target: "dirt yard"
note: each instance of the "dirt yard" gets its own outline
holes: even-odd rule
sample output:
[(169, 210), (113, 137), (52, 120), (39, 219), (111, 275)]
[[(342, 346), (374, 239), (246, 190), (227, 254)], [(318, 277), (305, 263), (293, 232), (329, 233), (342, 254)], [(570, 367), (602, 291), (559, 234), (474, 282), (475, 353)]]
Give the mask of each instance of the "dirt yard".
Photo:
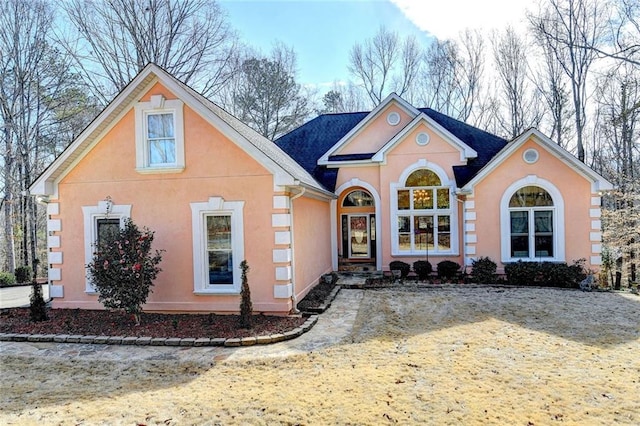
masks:
[(0, 424), (135, 424), (286, 425), (477, 424), (546, 425), (559, 423), (581, 425), (640, 424), (640, 297), (631, 294), (587, 293), (566, 290), (451, 286), (443, 289), (365, 290), (352, 330), (341, 343), (293, 355), (258, 358), (215, 356), (206, 362), (182, 361), (160, 357), (143, 360), (86, 359), (1, 353)]

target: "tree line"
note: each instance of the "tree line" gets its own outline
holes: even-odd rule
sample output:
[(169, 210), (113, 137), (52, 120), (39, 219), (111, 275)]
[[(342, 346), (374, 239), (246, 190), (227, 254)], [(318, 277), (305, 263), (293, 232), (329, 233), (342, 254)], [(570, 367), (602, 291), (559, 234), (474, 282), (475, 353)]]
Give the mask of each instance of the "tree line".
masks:
[(635, 0), (540, 0), (521, 29), (506, 27), (488, 34), (467, 30), (454, 40), (434, 40), (423, 46), (413, 37), (404, 37), (381, 26), (374, 36), (352, 46), (346, 67), (352, 79), (335, 83), (326, 93), (299, 84), (295, 52), (293, 48), (277, 42), (269, 52), (261, 52), (242, 40), (230, 25), (222, 6), (213, 0), (69, 0), (61, 3), (48, 0), (5, 0), (0, 3), (0, 126), (2, 141), (0, 193), (2, 232), (0, 269), (12, 271), (19, 265), (34, 266), (44, 257), (45, 217), (27, 190), (32, 181), (76, 137), (99, 111), (149, 62), (156, 63), (245, 122), (266, 137), (273, 140), (318, 114), (369, 110), (393, 91), (415, 105), (428, 107), (511, 140), (529, 127), (536, 127), (615, 184), (621, 195), (606, 198), (610, 212), (623, 212), (624, 229), (614, 233), (616, 220), (604, 217), (607, 259), (629, 259), (640, 252), (639, 174), (640, 56), (640, 4)]

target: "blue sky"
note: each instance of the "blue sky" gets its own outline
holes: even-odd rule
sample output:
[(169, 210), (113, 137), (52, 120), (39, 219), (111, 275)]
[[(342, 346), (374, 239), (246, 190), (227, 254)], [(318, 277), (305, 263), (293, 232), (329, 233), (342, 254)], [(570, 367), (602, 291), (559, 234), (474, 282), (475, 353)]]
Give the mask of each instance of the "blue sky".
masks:
[(415, 34), (423, 44), (428, 43), (429, 37), (425, 32), (421, 31), (391, 2), (381, 0), (373, 1), (255, 1), (224, 0), (220, 2), (222, 6), (227, 12), (231, 24), (240, 34), (242, 40), (267, 53), (275, 41), (280, 41), (296, 50), (300, 82), (304, 84), (330, 84), (335, 80), (345, 80), (349, 77), (347, 68), (350, 50), (353, 45), (372, 37), (382, 25), (403, 35)]
[(422, 45), (427, 45), (434, 35), (442, 39), (453, 38), (465, 28), (475, 28), (487, 32), (494, 28), (504, 28), (508, 23), (517, 26), (522, 25), (525, 6), (533, 4), (531, 0), (300, 0), (219, 0), (222, 7), (226, 10), (230, 23), (240, 34), (243, 41), (267, 53), (276, 40), (294, 48), (297, 54), (299, 82), (327, 88), (336, 80), (346, 80), (350, 77), (347, 69), (350, 48), (357, 42), (361, 43), (375, 34), (382, 25), (404, 36), (411, 34), (416, 36)]

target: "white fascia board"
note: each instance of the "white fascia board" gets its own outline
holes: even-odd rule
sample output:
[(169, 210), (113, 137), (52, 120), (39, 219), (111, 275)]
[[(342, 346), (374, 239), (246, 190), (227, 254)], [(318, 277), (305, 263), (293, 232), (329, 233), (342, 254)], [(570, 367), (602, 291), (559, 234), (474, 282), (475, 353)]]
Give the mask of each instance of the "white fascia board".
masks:
[(420, 111), (414, 107), (395, 93), (391, 93), (353, 128), (326, 152), (322, 155), (318, 161), (318, 165), (326, 165), (330, 164), (329, 157), (340, 148), (345, 145), (360, 132), (385, 109), (393, 102), (396, 102), (400, 108), (404, 110), (409, 116), (414, 117), (420, 114)]
[(371, 159), (364, 160), (360, 160), (338, 161), (332, 161), (326, 164), (322, 164), (327, 166), (327, 168), (335, 168), (350, 167), (369, 166), (376, 162)]
[(412, 121), (386, 144), (373, 156), (372, 160), (376, 162), (384, 162), (387, 153), (409, 133), (415, 129), (420, 123), (424, 123), (447, 142), (460, 151), (460, 161), (466, 164), (468, 159), (477, 157), (477, 152), (453, 134), (443, 127), (430, 117), (424, 113), (420, 113)]
[(463, 190), (472, 191), (474, 187), (510, 156), (527, 141), (533, 137), (540, 147), (545, 149), (574, 170), (586, 179), (591, 182), (592, 192), (606, 191), (614, 188), (610, 182), (580, 161), (568, 152), (538, 130), (534, 128), (530, 128), (510, 142), (488, 163), (462, 188)]
[[(55, 160), (44, 171), (29, 188), (30, 193), (34, 195), (53, 195), (56, 191), (55, 187), (58, 181), (67, 174), (90, 149), (85, 145), (89, 142), (91, 147), (107, 132), (118, 122), (122, 116), (128, 112), (129, 108), (124, 108), (116, 116), (112, 116), (122, 105), (125, 102), (131, 103), (133, 101), (129, 97), (138, 91), (142, 82), (149, 77), (150, 74), (157, 74), (158, 67), (152, 64), (150, 64), (123, 89), (107, 106)], [(111, 124), (101, 131), (99, 135), (93, 135), (98, 130), (105, 120), (110, 120)], [(73, 158), (71, 165), (61, 170), (65, 163)], [(146, 87), (158, 81), (155, 79), (144, 87)]]

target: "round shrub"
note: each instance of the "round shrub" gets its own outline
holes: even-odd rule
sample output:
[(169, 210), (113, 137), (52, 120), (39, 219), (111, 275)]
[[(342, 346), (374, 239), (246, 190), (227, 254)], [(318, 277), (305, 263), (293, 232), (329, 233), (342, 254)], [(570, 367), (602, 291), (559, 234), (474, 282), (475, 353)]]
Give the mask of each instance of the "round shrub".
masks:
[(472, 268), (471, 277), (473, 282), (478, 283), (484, 284), (495, 283), (497, 276), (496, 277), (497, 264), (488, 257), (480, 257), (479, 259), (473, 260), (472, 264)]
[(455, 278), (457, 274), (461, 267), (460, 265), (455, 262), (449, 260), (445, 260), (437, 264), (437, 273), (439, 278), (447, 279), (451, 279)]
[(410, 265), (404, 262), (400, 261), (394, 261), (390, 262), (390, 270), (392, 271), (397, 270), (401, 271), (401, 278), (406, 278), (410, 270)]
[(413, 263), (413, 269), (418, 276), (419, 280), (426, 280), (432, 272), (433, 270), (431, 263), (425, 260), (419, 260)]

